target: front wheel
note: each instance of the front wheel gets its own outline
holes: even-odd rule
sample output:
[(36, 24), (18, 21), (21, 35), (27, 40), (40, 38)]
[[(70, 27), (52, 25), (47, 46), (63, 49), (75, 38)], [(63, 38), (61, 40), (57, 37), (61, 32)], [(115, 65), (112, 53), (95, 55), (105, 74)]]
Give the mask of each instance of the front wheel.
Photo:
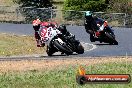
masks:
[(118, 43), (115, 39), (114, 41), (109, 43), (111, 45), (118, 45)]
[(118, 45), (118, 43), (115, 39), (114, 45)]
[(108, 33), (104, 33), (106, 34), (106, 38), (107, 36), (109, 40), (108, 40), (111, 46), (112, 45), (118, 45), (118, 43), (115, 39), (115, 35), (112, 35)]
[(73, 53), (73, 51), (67, 46), (65, 42), (63, 44), (61, 43), (57, 40), (56, 39), (53, 43), (55, 48), (56, 47), (60, 52), (66, 53), (64, 54), (69, 55)]

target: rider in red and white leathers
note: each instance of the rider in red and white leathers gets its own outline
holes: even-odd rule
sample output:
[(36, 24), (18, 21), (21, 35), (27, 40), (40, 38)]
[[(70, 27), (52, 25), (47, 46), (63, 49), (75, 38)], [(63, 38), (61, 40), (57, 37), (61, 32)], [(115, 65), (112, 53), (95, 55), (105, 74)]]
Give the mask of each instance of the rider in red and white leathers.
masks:
[[(39, 35), (39, 31), (40, 25), (43, 23), (38, 19), (37, 19), (32, 22), (33, 26), (34, 31), (35, 29), (35, 35), (34, 33), (37, 44), (37, 47), (44, 47), (44, 43), (43, 45), (40, 40), (41, 39)], [(44, 21), (43, 26), (45, 24), (46, 25), (49, 23), (45, 22)]]
[(59, 31), (60, 29), (60, 32), (64, 35), (71, 37), (75, 37), (73, 34), (69, 33), (69, 30), (68, 32), (65, 25), (61, 25), (57, 26), (59, 25), (55, 22), (42, 22), (38, 19), (37, 19), (32, 22), (34, 30), (35, 30), (35, 38), (37, 43), (37, 47), (43, 47), (46, 45), (43, 43), (41, 43), (41, 37), (39, 36), (39, 32), (40, 26), (46, 26), (44, 27), (52, 26), (54, 29), (54, 27), (58, 29)]

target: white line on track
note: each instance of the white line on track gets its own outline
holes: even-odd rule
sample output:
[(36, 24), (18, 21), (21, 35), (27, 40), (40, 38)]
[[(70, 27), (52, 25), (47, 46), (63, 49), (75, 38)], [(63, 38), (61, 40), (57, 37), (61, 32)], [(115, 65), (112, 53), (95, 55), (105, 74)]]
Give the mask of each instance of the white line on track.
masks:
[[(97, 48), (97, 46), (93, 44), (90, 44), (90, 43), (81, 42), (84, 48), (86, 53), (87, 51), (90, 51), (93, 50)], [(92, 48), (89, 48), (89, 47), (92, 47)], [(88, 47), (88, 46), (90, 46)], [(87, 47), (88, 47), (88, 48)]]

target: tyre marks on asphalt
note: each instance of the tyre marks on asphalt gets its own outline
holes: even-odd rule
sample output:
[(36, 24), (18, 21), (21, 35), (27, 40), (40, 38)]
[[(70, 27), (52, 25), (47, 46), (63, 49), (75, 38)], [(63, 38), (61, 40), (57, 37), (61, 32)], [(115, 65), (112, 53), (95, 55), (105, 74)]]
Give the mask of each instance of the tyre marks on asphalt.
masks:
[(82, 42), (80, 43), (83, 45), (85, 52), (91, 51), (97, 48), (96, 45), (88, 43)]

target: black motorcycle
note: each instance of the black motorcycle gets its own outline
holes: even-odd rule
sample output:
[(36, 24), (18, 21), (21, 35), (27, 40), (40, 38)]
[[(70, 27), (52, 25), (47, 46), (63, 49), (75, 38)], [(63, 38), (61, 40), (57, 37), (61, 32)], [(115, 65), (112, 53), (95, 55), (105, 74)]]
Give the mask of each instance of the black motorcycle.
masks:
[(113, 31), (112, 27), (110, 27), (107, 25), (108, 26), (104, 26), (104, 29), (100, 31), (95, 31), (95, 30), (91, 28), (91, 30), (86, 30), (86, 32), (90, 34), (90, 41), (92, 42), (99, 41), (100, 43), (105, 42), (103, 43), (108, 43), (112, 45), (118, 45), (118, 43), (116, 39), (115, 38), (114, 29)]
[(74, 53), (72, 52), (76, 52), (78, 54), (83, 54), (84, 52), (84, 48), (79, 41), (80, 40), (76, 40), (75, 37), (71, 37), (70, 39), (70, 37), (59, 34), (60, 35), (55, 36), (51, 41), (50, 45), (47, 47), (47, 51), (46, 51), (48, 55), (48, 56), (52, 56), (52, 54), (59, 51), (59, 53), (60, 51), (62, 55), (63, 54), (70, 55)]
[(57, 51), (64, 53), (62, 54), (70, 55), (74, 53), (72, 52), (75, 52), (79, 54), (83, 54), (84, 52), (84, 48), (79, 41), (80, 40), (76, 40), (75, 37), (67, 36), (62, 34), (57, 28), (49, 27), (41, 27), (39, 33), (39, 34), (41, 38), (41, 42), (46, 44), (47, 45), (47, 49), (46, 51), (48, 55), (48, 56), (52, 56), (54, 54), (52, 53), (59, 52)]

